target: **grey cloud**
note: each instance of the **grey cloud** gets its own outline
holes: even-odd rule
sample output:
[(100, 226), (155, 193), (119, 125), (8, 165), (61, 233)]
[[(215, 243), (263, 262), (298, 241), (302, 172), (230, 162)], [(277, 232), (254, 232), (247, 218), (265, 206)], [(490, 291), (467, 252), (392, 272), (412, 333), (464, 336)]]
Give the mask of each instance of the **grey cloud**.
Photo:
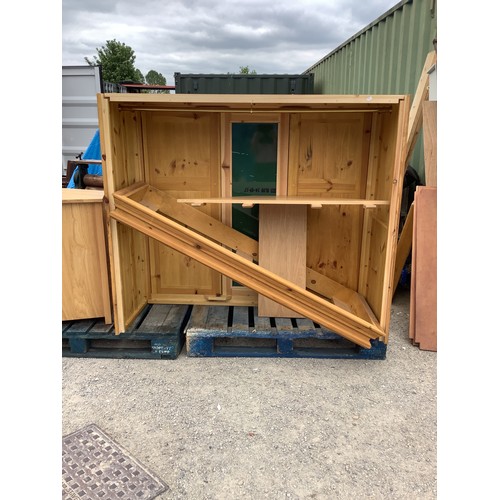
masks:
[(343, 0), (292, 2), (260, 0), (232, 2), (201, 0), (162, 2), (124, 0), (105, 2), (94, 0), (63, 0), (63, 64), (84, 64), (84, 56), (92, 56), (109, 39), (116, 39), (132, 47), (136, 54), (136, 65), (144, 74), (151, 69), (161, 72), (171, 84), (173, 72), (216, 73), (238, 72), (240, 66), (246, 65), (260, 73), (300, 73), (395, 4), (387, 0), (367, 0), (360, 2)]

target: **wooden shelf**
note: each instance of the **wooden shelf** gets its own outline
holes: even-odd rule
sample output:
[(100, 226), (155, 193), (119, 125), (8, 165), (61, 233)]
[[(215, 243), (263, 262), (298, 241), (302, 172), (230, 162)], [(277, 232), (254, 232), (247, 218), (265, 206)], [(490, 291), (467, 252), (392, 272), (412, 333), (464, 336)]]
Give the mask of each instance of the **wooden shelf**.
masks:
[(375, 208), (376, 206), (389, 205), (390, 201), (382, 200), (348, 199), (334, 198), (322, 198), (291, 196), (269, 196), (247, 197), (240, 196), (236, 197), (227, 197), (188, 199), (176, 199), (180, 203), (188, 203), (194, 206), (200, 206), (206, 204), (240, 204), (244, 207), (251, 207), (255, 205), (309, 205), (313, 208), (320, 208), (325, 205), (358, 205), (367, 208)]

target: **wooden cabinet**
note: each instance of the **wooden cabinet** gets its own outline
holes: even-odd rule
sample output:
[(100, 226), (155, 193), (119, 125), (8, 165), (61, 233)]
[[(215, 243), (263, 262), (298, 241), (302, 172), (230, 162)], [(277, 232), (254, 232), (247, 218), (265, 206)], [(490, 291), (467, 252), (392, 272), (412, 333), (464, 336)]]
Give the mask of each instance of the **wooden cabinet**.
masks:
[(104, 192), (100, 190), (66, 189), (62, 188), (62, 321), (104, 317), (105, 323), (112, 323), (110, 300), (109, 276), (103, 213), (103, 200)]
[[(409, 109), (409, 95), (158, 95), (98, 94), (104, 186), (110, 209), (110, 248), (115, 329), (122, 333), (147, 303), (258, 306), (265, 316), (304, 316), (367, 348), (373, 338), (387, 342), (403, 177)], [(260, 223), (259, 230), (244, 231), (249, 220)]]

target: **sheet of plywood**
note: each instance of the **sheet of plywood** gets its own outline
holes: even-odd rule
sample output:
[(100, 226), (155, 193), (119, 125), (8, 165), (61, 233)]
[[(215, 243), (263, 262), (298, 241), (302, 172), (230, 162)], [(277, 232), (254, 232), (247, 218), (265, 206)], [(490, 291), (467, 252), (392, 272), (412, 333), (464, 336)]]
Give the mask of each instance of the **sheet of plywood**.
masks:
[(423, 131), (424, 151), (425, 173), (425, 185), (431, 187), (437, 187), (437, 101), (425, 101), (423, 104)]
[[(285, 205), (261, 205), (259, 216), (259, 240), (260, 252), (259, 263), (265, 268), (305, 289), (306, 285), (306, 247), (307, 225), (307, 207), (302, 205), (293, 206)], [(303, 316), (259, 294), (258, 305), (259, 316), (284, 317), (301, 317)]]
[(415, 201), (414, 224), (414, 251), (412, 255), (412, 278), (413, 286), (411, 291), (412, 297), (410, 304), (413, 332), (409, 335), (418, 346), (424, 350), (437, 351), (437, 189), (432, 187), (424, 187), (418, 186)]

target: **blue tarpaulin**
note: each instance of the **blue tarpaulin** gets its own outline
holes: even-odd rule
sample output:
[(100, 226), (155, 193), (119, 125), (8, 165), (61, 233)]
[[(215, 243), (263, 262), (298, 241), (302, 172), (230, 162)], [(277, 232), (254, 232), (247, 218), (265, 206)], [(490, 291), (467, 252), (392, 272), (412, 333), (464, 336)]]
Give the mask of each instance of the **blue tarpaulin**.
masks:
[[(86, 150), (82, 156), (82, 160), (101, 160), (100, 133), (99, 135), (99, 129), (95, 132), (94, 136)], [(94, 175), (102, 175), (102, 164), (88, 164), (87, 174)], [(78, 170), (79, 167), (77, 166), (66, 188), (76, 188), (74, 180), (75, 174)]]

